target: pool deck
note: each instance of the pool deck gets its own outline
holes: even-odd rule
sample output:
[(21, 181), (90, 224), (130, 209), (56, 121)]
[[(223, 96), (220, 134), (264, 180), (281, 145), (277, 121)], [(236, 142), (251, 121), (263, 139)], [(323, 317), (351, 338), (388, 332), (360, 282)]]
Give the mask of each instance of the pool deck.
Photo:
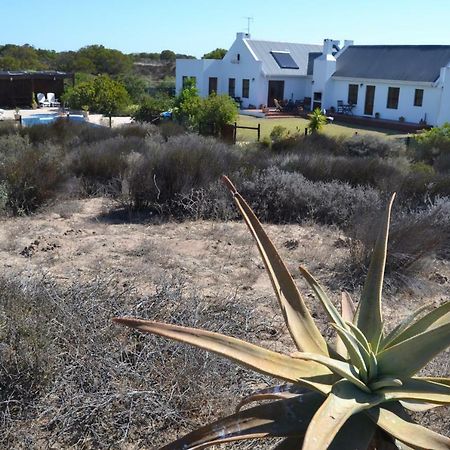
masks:
[[(23, 118), (32, 117), (30, 116), (41, 114), (56, 114), (60, 111), (58, 107), (42, 107), (44, 108), (32, 109), (21, 109), (19, 112)], [(98, 125), (109, 126), (109, 118), (105, 117), (100, 114), (89, 114), (89, 122)], [(112, 117), (112, 126), (115, 127), (131, 123), (131, 117)], [(4, 120), (14, 120), (15, 109), (5, 109)], [(69, 111), (69, 113), (76, 114), (83, 114), (79, 111)]]

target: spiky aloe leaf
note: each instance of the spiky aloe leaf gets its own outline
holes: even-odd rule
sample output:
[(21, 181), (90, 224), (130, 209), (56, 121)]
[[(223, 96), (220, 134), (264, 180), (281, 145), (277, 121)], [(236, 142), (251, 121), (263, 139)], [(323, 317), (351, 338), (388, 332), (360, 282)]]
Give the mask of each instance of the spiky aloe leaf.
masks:
[[(356, 311), (356, 308), (350, 296), (347, 292), (343, 291), (341, 294), (341, 315), (345, 322), (352, 322)], [(336, 352), (343, 357), (344, 360), (348, 359), (348, 354), (347, 349), (340, 337), (339, 338), (339, 334), (336, 339)]]
[(431, 403), (418, 401), (400, 400), (400, 404), (406, 409), (410, 411), (417, 412), (424, 412), (437, 407), (442, 406), (442, 405)]
[(277, 400), (293, 398), (306, 393), (309, 392), (307, 389), (296, 386), (295, 392), (290, 391), (290, 386), (286, 385), (281, 385), (263, 389), (262, 389), (242, 399), (235, 409), (237, 413), (242, 407), (251, 403), (260, 401), (265, 400)]
[(369, 384), (369, 388), (373, 391), (379, 390), (384, 388), (399, 387), (403, 385), (403, 383), (400, 379), (391, 377), (385, 377), (373, 382)]
[(349, 381), (341, 380), (334, 385), (332, 391), (327, 397), (325, 401), (313, 417), (306, 433), (302, 450), (326, 450), (333, 441), (336, 435), (348, 419), (353, 415), (359, 412), (372, 407), (380, 403), (384, 399), (380, 395), (364, 393)]
[(381, 298), (386, 258), (389, 227), (392, 204), (395, 197), (395, 193), (391, 198), (386, 209), (383, 219), (382, 227), (379, 232), (372, 256), (367, 277), (365, 282), (356, 314), (357, 318), (357, 325), (376, 351), (382, 332), (382, 323)]
[(435, 383), (442, 384), (448, 386), (450, 386), (450, 378), (444, 377), (414, 377), (414, 379), (419, 379), (431, 381)]
[(224, 176), (223, 181), (232, 194), (235, 202), (243, 217), (256, 243), (264, 263), (280, 305), (286, 323), (292, 337), (298, 349), (302, 351), (314, 352), (329, 356), (329, 350), (326, 342), (313, 320), (305, 304), (303, 299), (294, 282), (291, 275), (275, 247), (265, 232), (255, 214), (228, 178)]
[(354, 325), (350, 322), (346, 322), (348, 326), (348, 327), (357, 340), (358, 340), (368, 353), (370, 353), (371, 347), (365, 336), (359, 328)]
[(446, 405), (450, 404), (450, 386), (433, 382), (428, 380), (417, 378), (412, 378), (403, 381), (403, 385), (398, 387), (387, 387), (382, 389), (381, 391), (388, 401), (391, 400), (413, 400)]
[(306, 268), (300, 266), (299, 270), (302, 275), (316, 295), (320, 301), (331, 322), (341, 327), (341, 328), (348, 329), (344, 319), (342, 317), (331, 301), (322, 287), (314, 277), (310, 274)]
[(397, 336), (407, 328), (426, 310), (431, 308), (432, 304), (426, 304), (416, 310), (411, 314), (404, 319), (394, 327), (390, 333), (383, 338), (381, 345), (381, 349), (383, 349), (389, 345)]
[(436, 355), (449, 346), (450, 342), (450, 322), (439, 327), (431, 329), (410, 338), (384, 350), (377, 355), (379, 373), (395, 376), (399, 378), (411, 377), (429, 362)]
[(415, 449), (432, 450), (450, 450), (450, 439), (426, 428), (410, 422), (400, 417), (398, 409), (395, 405), (383, 404), (383, 407), (372, 408), (365, 411), (366, 414), (381, 428), (400, 441), (410, 445)]
[(115, 322), (147, 333), (154, 334), (190, 344), (226, 357), (254, 370), (266, 374), (291, 382), (302, 384), (318, 391), (325, 393), (329, 392), (331, 388), (327, 382), (328, 378), (327, 373), (323, 366), (312, 362), (302, 361), (257, 346), (235, 338), (204, 330), (179, 326), (132, 318), (114, 318)]
[(365, 450), (371, 448), (370, 445), (378, 427), (364, 413), (357, 413), (349, 418), (337, 434), (328, 449), (329, 450), (357, 449), (357, 450), (361, 449)]
[(363, 391), (369, 394), (371, 391), (359, 377), (359, 374), (354, 366), (346, 362), (326, 357), (326, 356), (309, 353), (296, 352), (291, 355), (293, 358), (309, 361), (314, 361), (323, 365), (328, 368), (334, 373), (344, 378)]
[(385, 346), (386, 348), (390, 347), (433, 328), (450, 323), (450, 302), (447, 302), (430, 312), (398, 333), (394, 338), (386, 342)]
[(369, 354), (359, 341), (355, 338), (353, 334), (342, 328), (336, 325), (333, 325), (346, 348), (351, 361), (358, 369), (360, 374), (366, 383), (368, 379), (368, 362), (370, 358)]
[(302, 437), (306, 431), (309, 422), (324, 400), (322, 395), (314, 393), (304, 394), (301, 399), (297, 398), (278, 401), (248, 409), (221, 419), (198, 429), (162, 448), (161, 450), (195, 450), (209, 447), (217, 444), (255, 438), (282, 437), (287, 437), (291, 436)]

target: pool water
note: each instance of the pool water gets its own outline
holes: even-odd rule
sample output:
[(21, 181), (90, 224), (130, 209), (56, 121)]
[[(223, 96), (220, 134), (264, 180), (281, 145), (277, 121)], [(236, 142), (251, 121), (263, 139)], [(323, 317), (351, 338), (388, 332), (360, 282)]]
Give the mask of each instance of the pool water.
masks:
[[(22, 118), (22, 126), (28, 126), (48, 124), (52, 123), (59, 119), (66, 119), (67, 116), (60, 116), (56, 114), (37, 114)], [(83, 115), (70, 114), (68, 117), (69, 121), (76, 122), (84, 122), (85, 120)]]

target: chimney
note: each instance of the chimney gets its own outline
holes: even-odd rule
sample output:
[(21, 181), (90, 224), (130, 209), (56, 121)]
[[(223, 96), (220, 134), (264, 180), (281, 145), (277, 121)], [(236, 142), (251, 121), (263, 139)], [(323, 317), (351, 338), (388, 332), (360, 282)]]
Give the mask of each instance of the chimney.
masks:
[(243, 32), (239, 32), (236, 34), (236, 38), (237, 40), (250, 39), (250, 34), (248, 33)]
[(326, 55), (330, 55), (332, 54), (333, 46), (333, 40), (331, 39), (324, 39), (323, 48), (323, 54)]

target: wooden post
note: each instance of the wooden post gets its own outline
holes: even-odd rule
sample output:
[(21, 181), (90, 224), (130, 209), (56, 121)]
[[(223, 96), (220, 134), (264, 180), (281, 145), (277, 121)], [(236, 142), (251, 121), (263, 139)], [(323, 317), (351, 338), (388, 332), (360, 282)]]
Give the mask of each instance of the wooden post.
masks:
[(305, 128), (305, 136), (309, 135), (308, 134), (308, 128)]
[(233, 139), (233, 144), (236, 144), (237, 136), (237, 122), (234, 122)]
[(259, 143), (260, 139), (261, 131), (261, 127), (260, 123), (258, 123), (257, 134), (257, 140)]
[(112, 117), (113, 116), (109, 115), (109, 128), (112, 128)]

